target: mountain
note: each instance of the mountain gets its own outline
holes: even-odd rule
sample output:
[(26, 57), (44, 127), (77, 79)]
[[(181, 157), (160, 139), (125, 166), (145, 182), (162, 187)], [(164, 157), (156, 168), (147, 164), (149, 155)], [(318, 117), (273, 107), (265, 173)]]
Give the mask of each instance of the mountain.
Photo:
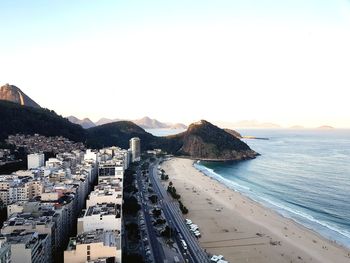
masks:
[(102, 125), (114, 122), (121, 121), (121, 119), (114, 119), (102, 118), (96, 122), (95, 123), (96, 126)]
[(83, 142), (89, 147), (97, 148), (111, 146), (115, 145), (127, 149), (129, 146), (129, 140), (133, 137), (139, 137), (141, 140), (141, 148), (144, 150), (159, 148), (172, 154), (197, 159), (220, 161), (249, 159), (257, 156), (258, 154), (249, 148), (249, 146), (234, 136), (208, 122), (203, 120), (199, 122), (191, 124), (186, 131), (176, 135), (164, 137), (160, 137), (154, 136), (130, 121), (121, 121), (98, 126), (87, 129), (83, 129), (80, 125), (71, 123), (68, 119), (58, 115), (53, 111), (46, 109), (29, 107), (6, 101), (0, 101), (0, 140), (5, 139), (8, 135), (17, 133), (28, 134), (38, 133), (47, 136), (63, 136), (74, 141)]
[(80, 119), (79, 119), (74, 116), (70, 116), (66, 118), (71, 122), (75, 124), (77, 124), (81, 126), (85, 129), (92, 128), (90, 127), (94, 127), (97, 125), (88, 118)]
[(148, 117), (144, 117), (142, 118), (137, 120), (133, 120), (132, 122), (141, 127), (145, 129), (156, 129), (167, 128), (168, 126), (168, 125), (159, 121), (155, 119), (152, 119)]
[[(146, 116), (140, 119), (132, 120), (123, 120), (126, 121), (131, 121), (137, 125), (145, 129), (164, 129), (162, 128), (169, 129), (187, 129), (187, 126), (181, 123), (172, 124), (170, 123), (164, 123), (159, 121), (155, 119), (152, 119)], [(122, 121), (122, 119), (115, 119), (101, 118), (100, 120), (96, 122), (96, 126), (103, 125), (109, 123), (120, 121)]]
[(111, 146), (115, 145), (123, 148), (128, 149), (129, 147), (129, 140), (133, 137), (139, 137), (141, 140), (141, 144), (142, 150), (157, 148), (156, 142), (158, 137), (154, 136), (132, 122), (130, 121), (119, 121), (117, 122), (109, 123), (91, 128), (87, 130), (88, 134), (87, 141), (89, 145), (95, 148), (99, 148)]
[(88, 137), (87, 141), (89, 145), (97, 148), (115, 145), (125, 148), (129, 148), (129, 140), (133, 137), (140, 137), (142, 150), (160, 148), (172, 154), (197, 159), (212, 160), (216, 161), (239, 160), (255, 158), (258, 154), (249, 148), (249, 146), (234, 136), (206, 121), (203, 120), (197, 123), (191, 124), (185, 132), (175, 135), (164, 137), (160, 137), (154, 136), (130, 121), (122, 121), (106, 124), (88, 129)]
[(23, 106), (28, 106), (36, 108), (40, 108), (39, 104), (38, 104), (29, 97), (24, 93), (17, 87), (13, 85), (6, 84), (0, 87), (0, 100), (4, 100), (13, 102)]
[(254, 158), (259, 154), (251, 150), (249, 146), (233, 135), (218, 127), (202, 119), (201, 121), (191, 124), (187, 130), (187, 131), (180, 134), (167, 137), (171, 140), (177, 140), (181, 141), (182, 145), (180, 149), (175, 153), (181, 155), (188, 156), (194, 159), (198, 159), (218, 161), (241, 160)]
[(80, 125), (73, 124), (66, 119), (47, 109), (24, 106), (19, 105), (19, 104), (7, 101), (0, 101), (0, 140), (7, 138), (8, 135), (19, 133), (26, 134), (31, 134), (38, 133), (47, 136), (63, 136), (74, 141), (84, 142), (86, 137), (86, 132)]
[(239, 139), (243, 138), (242, 137), (242, 135), (236, 131), (234, 130), (225, 128), (224, 131), (230, 134)]

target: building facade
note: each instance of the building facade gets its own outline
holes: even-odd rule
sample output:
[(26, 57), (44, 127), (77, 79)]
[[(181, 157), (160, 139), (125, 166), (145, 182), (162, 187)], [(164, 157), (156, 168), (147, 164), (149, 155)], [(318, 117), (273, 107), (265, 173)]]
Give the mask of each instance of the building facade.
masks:
[(141, 146), (140, 139), (137, 137), (133, 137), (135, 138), (131, 138), (129, 142), (130, 143), (130, 147), (132, 156), (132, 162), (137, 162), (141, 160)]

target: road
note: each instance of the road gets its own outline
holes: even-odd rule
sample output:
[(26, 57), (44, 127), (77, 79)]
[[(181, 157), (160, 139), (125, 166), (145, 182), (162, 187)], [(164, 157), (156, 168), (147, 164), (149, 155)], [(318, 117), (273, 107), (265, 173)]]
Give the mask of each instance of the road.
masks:
[[(183, 254), (187, 254), (187, 256), (183, 256), (190, 262), (197, 263), (201, 263), (210, 262), (208, 256), (200, 246), (197, 240), (191, 232), (185, 223), (177, 201), (175, 201), (169, 196), (167, 192), (161, 184), (160, 180), (157, 175), (159, 162), (154, 163), (156, 164), (151, 164), (149, 168), (149, 177), (153, 185), (153, 189), (157, 192), (160, 200), (159, 201), (162, 206), (165, 217), (169, 224), (172, 228), (176, 229), (176, 239), (178, 246), (182, 248)], [(181, 242), (181, 238), (185, 241), (187, 245), (187, 250), (183, 249)]]
[(141, 172), (138, 168), (136, 177), (137, 183), (141, 197), (141, 208), (143, 212), (146, 226), (146, 230), (148, 234), (149, 242), (151, 246), (151, 250), (154, 260), (154, 262), (159, 263), (163, 263), (165, 258), (164, 252), (161, 245), (159, 243), (156, 236), (154, 227), (153, 227), (150, 215), (150, 210), (146, 202), (144, 194), (145, 194), (144, 187), (144, 186), (141, 180)]

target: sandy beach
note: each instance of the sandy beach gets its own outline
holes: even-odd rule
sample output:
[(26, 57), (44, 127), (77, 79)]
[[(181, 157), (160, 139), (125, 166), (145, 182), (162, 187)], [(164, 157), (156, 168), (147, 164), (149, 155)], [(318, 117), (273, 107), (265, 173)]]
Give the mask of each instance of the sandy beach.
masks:
[(202, 173), (193, 167), (193, 161), (188, 159), (174, 158), (163, 163), (162, 168), (166, 171), (181, 197), (182, 202), (189, 210), (187, 217), (199, 226), (202, 237), (199, 239), (202, 247), (212, 254), (222, 254), (230, 263), (245, 262), (260, 262), (265, 263), (290, 262), (314, 262), (335, 263), (350, 262), (350, 250), (326, 239), (289, 219), (285, 218), (271, 210), (228, 188), (224, 185)]

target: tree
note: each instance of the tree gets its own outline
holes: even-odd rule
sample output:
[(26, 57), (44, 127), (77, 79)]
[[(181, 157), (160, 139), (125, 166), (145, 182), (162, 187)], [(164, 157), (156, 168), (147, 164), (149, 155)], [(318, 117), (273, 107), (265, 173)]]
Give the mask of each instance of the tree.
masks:
[(160, 209), (158, 209), (154, 208), (152, 211), (152, 212), (155, 217), (159, 217), (161, 214), (162, 213)]
[(181, 201), (177, 201), (179, 202), (179, 206), (181, 211), (183, 214), (187, 214), (188, 213), (188, 209), (185, 207)]
[(166, 220), (162, 218), (157, 218), (153, 225), (155, 226), (165, 224), (166, 222)]
[(132, 197), (126, 198), (125, 198), (123, 206), (123, 213), (125, 213), (127, 215), (131, 215), (135, 216), (137, 212), (141, 209), (141, 207), (137, 200), (133, 195)]
[(143, 257), (139, 254), (134, 253), (130, 254), (123, 253), (123, 261), (130, 263), (144, 263)]
[(157, 203), (158, 199), (158, 196), (157, 195), (153, 195), (149, 197), (149, 198), (153, 204)]
[(171, 238), (172, 234), (172, 229), (168, 226), (167, 225), (161, 233), (161, 236), (168, 238)]
[(126, 224), (125, 228), (127, 231), (127, 236), (129, 240), (133, 240), (134, 239), (139, 240), (140, 238), (139, 228), (138, 224), (134, 223), (128, 223), (130, 224)]

